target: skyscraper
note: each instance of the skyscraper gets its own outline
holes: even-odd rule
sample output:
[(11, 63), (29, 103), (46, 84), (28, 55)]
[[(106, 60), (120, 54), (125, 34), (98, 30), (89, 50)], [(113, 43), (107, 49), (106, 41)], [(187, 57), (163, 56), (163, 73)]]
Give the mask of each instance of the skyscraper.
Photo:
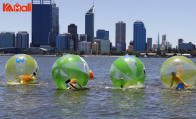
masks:
[(72, 38), (74, 42), (74, 50), (77, 51), (78, 47), (78, 40), (77, 27), (75, 24), (70, 24), (68, 27), (68, 33), (72, 34)]
[(87, 41), (87, 35), (85, 34), (80, 34), (79, 37), (79, 42), (83, 41)]
[(55, 6), (57, 5), (55, 3), (51, 3), (51, 0), (32, 0), (32, 43), (33, 47), (39, 47), (45, 45), (53, 47), (57, 46), (56, 45), (56, 37), (59, 33), (59, 8)]
[(116, 49), (120, 49), (117, 51), (123, 50), (121, 51), (126, 51), (126, 24), (121, 21), (120, 20), (117, 24), (116, 22), (116, 39), (115, 46), (116, 44)]
[(92, 43), (94, 43), (94, 5), (85, 15), (85, 33), (87, 36), (87, 40)]
[(134, 23), (134, 30), (133, 28), (134, 32), (133, 38), (134, 40), (134, 51), (145, 51), (146, 49), (146, 30), (143, 22), (138, 20), (135, 22)]
[(165, 44), (166, 42), (166, 34), (162, 35), (162, 44)]
[(164, 34), (163, 36), (162, 34), (162, 39), (161, 48), (159, 49), (164, 50), (166, 49), (166, 34)]
[(15, 33), (13, 32), (1, 32), (0, 37), (0, 48), (14, 48), (15, 46)]
[(97, 29), (96, 35), (96, 39), (100, 39), (109, 40), (109, 31), (107, 31), (103, 29), (99, 29), (98, 31)]
[(150, 51), (152, 50), (152, 38), (147, 38), (147, 50)]
[(183, 44), (183, 39), (181, 38), (179, 39), (178, 40), (178, 48), (179, 50), (179, 46), (182, 42)]
[(25, 31), (21, 31), (17, 33), (17, 42), (15, 43), (17, 43), (16, 47), (19, 48), (29, 48), (29, 33)]

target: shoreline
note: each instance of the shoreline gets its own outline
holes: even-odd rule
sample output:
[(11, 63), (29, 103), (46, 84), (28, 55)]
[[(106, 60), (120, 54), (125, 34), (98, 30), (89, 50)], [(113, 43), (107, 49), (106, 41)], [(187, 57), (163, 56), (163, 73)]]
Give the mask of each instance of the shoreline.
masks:
[[(81, 57), (120, 57), (122, 56), (116, 55), (78, 55)], [(45, 55), (33, 54), (29, 56), (33, 56), (44, 57), (62, 57), (59, 55)], [(145, 57), (140, 56), (137, 58), (168, 58), (173, 56), (165, 57), (159, 56), (155, 56)], [(0, 56), (13, 56), (18, 54), (0, 54)], [(187, 57), (190, 58), (196, 58), (196, 57)], [(30, 54), (26, 54), (28, 55)]]

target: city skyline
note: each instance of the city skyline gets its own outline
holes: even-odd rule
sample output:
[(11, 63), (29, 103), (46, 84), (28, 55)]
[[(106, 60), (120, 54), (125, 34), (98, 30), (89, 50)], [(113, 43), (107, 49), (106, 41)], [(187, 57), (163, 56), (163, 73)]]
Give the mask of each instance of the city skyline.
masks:
[[(126, 0), (120, 5), (121, 9), (116, 9), (119, 4), (119, 1), (110, 1), (112, 0), (105, 1), (101, 0), (99, 1), (95, 1), (95, 31), (98, 29), (107, 29), (110, 33), (110, 39), (113, 44), (115, 44), (115, 23), (119, 21), (123, 21), (127, 25), (126, 30), (126, 42), (128, 45), (130, 41), (133, 40), (133, 23), (137, 20), (142, 20), (145, 25), (147, 33), (147, 37), (151, 37), (153, 40), (153, 44), (155, 44), (157, 40), (157, 34), (159, 31), (160, 35), (167, 34), (167, 40), (172, 43), (173, 47), (175, 47), (179, 38), (184, 39), (184, 42), (191, 42), (196, 45), (196, 33), (195, 35), (196, 28), (194, 28), (195, 24), (196, 17), (194, 17), (194, 12), (196, 9), (194, 5), (196, 1), (191, 1), (187, 2), (184, 0), (179, 3), (177, 0), (171, 1), (167, 0), (163, 1), (157, 1), (153, 0), (145, 1), (141, 0), (137, 1), (130, 1)], [(55, 2), (59, 8), (60, 33), (64, 33), (68, 31), (67, 26), (72, 23), (76, 24), (78, 27), (78, 34), (85, 34), (85, 14), (93, 5), (91, 0), (83, 1), (78, 4), (78, 0), (68, 0), (64, 1), (56, 0)], [(30, 38), (31, 43), (31, 13), (12, 13), (4, 12), (0, 11), (1, 17), (1, 21), (4, 23), (1, 23), (0, 31), (6, 31), (18, 33), (16, 32), (20, 31), (28, 31)], [(24, 1), (18, 0), (8, 2), (12, 4), (18, 3), (25, 4), (31, 2), (30, 0)], [(0, 4), (6, 3), (9, 1), (1, 0)], [(64, 7), (68, 2), (69, 4), (68, 6)], [(188, 25), (189, 22), (192, 25)], [(20, 17), (16, 16), (20, 15)]]

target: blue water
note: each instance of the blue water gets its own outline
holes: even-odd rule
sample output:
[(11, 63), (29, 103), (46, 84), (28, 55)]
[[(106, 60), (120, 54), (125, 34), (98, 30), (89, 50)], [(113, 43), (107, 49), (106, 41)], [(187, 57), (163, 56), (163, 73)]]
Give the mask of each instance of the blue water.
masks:
[[(167, 58), (140, 58), (145, 64), (147, 76), (143, 89), (115, 89), (111, 81), (110, 82), (109, 72), (111, 65), (116, 58), (110, 57), (84, 57), (90, 68), (94, 73), (95, 79), (89, 81), (86, 87), (90, 88), (90, 90), (81, 91), (63, 90), (58, 90), (51, 77), (51, 69), (55, 61), (59, 57), (34, 57), (38, 64), (40, 69), (40, 73), (37, 81), (40, 85), (8, 85), (5, 76), (4, 68), (6, 63), (10, 56), (1, 56), (0, 59), (0, 110), (0, 118), (30, 118), (34, 119), (45, 118), (52, 118), (56, 119), (69, 118), (89, 119), (100, 118), (116, 118), (120, 119), (133, 118), (179, 118), (196, 118), (196, 90), (182, 91), (171, 90), (165, 89), (161, 81), (159, 72), (162, 64)], [(196, 65), (196, 59), (191, 59), (195, 63)]]

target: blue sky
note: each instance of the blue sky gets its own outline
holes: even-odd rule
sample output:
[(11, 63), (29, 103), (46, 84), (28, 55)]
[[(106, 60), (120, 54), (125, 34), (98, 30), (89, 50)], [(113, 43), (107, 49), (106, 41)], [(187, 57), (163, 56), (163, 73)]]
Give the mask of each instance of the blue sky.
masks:
[[(158, 31), (161, 39), (161, 35), (166, 34), (167, 36), (167, 41), (172, 43), (173, 47), (177, 45), (177, 41), (179, 38), (183, 38), (185, 42), (192, 42), (196, 45), (196, 0), (95, 0), (95, 33), (97, 29), (104, 29), (110, 31), (110, 39), (114, 45), (115, 39), (115, 25), (118, 21), (122, 21), (126, 23), (126, 39), (127, 45), (133, 38), (133, 23), (137, 20), (142, 20), (145, 25), (147, 33), (147, 37), (152, 37), (155, 44), (158, 37)], [(92, 0), (55, 0), (56, 3), (60, 10), (59, 17), (60, 15), (60, 33), (64, 33), (67, 32), (67, 26), (71, 23), (75, 23), (78, 27), (78, 34), (85, 34), (85, 13), (91, 8), (93, 3)], [(2, 3), (9, 3), (13, 5), (17, 3), (24, 5), (31, 2), (31, 0), (0, 0), (0, 31), (11, 31), (16, 32), (21, 31), (27, 31), (31, 34), (31, 12), (23, 13), (25, 12), (18, 13), (14, 13), (2, 12)]]

